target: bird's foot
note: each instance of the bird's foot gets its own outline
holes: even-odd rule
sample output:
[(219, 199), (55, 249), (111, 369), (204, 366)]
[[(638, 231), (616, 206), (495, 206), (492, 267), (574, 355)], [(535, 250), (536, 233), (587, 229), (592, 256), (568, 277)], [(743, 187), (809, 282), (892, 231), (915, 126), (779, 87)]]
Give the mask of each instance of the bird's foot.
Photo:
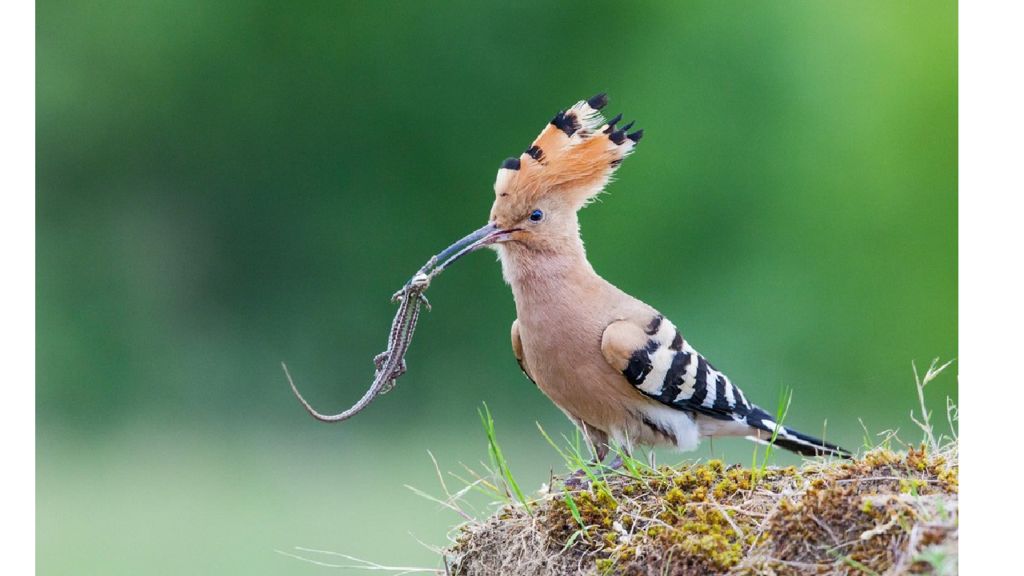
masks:
[(565, 478), (564, 485), (566, 489), (575, 490), (580, 490), (589, 488), (590, 481), (588, 475), (583, 469), (579, 469)]
[[(564, 482), (565, 488), (576, 490), (589, 488), (590, 482), (590, 477), (594, 472), (588, 473), (588, 471), (580, 468), (565, 478)], [(605, 465), (600, 462), (591, 462), (591, 466), (597, 471), (601, 471), (601, 469), (618, 470), (624, 466), (621, 456), (616, 456), (611, 463)]]

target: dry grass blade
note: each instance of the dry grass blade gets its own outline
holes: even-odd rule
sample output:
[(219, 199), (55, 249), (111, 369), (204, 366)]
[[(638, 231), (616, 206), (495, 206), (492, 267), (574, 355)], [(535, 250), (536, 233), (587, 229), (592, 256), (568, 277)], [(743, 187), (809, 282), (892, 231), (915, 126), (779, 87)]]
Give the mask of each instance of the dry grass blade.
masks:
[(940, 366), (938, 365), (939, 359), (935, 357), (932, 361), (923, 377), (919, 376), (916, 363), (912, 363), (916, 386), (921, 412), (921, 420), (916, 419), (912, 410), (910, 415), (911, 420), (921, 428), (925, 434), (926, 439), (930, 447), (934, 450), (938, 450), (939, 444), (933, 432), (933, 427), (931, 423), (931, 411), (928, 410), (925, 402), (924, 393), (925, 387), (948, 367), (955, 360), (950, 360)]
[(418, 567), (387, 566), (338, 552), (300, 547), (295, 547), (296, 551), (342, 558), (353, 564), (342, 564), (318, 560), (297, 554), (280, 550), (276, 550), (279, 554), (312, 564), (324, 567), (390, 572), (397, 576), (416, 573), (444, 574), (440, 570), (432, 568)]

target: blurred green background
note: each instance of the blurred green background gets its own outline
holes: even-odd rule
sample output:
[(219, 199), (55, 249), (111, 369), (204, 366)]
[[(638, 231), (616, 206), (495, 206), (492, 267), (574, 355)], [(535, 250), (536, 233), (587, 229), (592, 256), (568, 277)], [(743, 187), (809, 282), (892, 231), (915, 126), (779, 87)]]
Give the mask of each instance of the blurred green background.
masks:
[[(438, 493), (428, 448), (447, 471), (487, 457), (476, 409), (487, 401), (520, 484), (535, 490), (561, 462), (536, 431), (535, 421), (554, 434), (570, 433), (570, 423), (520, 374), (507, 341), (515, 307), (492, 254), (474, 255), (449, 271), (430, 291), (434, 311), (424, 316), (399, 389), (347, 424), (327, 427), (306, 417), (288, 390), (278, 363), (285, 360), (308, 397), (324, 411), (348, 407), (367, 387), (395, 307), (387, 299), (431, 254), (485, 222), (499, 161), (524, 149), (555, 111), (602, 90), (647, 136), (604, 197), (580, 216), (589, 254), (599, 273), (668, 314), (692, 342), (754, 399), (773, 409), (782, 384), (796, 390), (787, 423), (830, 438), (856, 448), (863, 437), (858, 418), (872, 431), (898, 427), (907, 440), (918, 439), (908, 416), (916, 401), (910, 362), (957, 355), (957, 132), (956, 3), (952, 2), (517, 2), (66, 2), (40, 0), (37, 10), (38, 569), (40, 574), (331, 573), (273, 552), (301, 545), (394, 564), (437, 566), (437, 557), (416, 540), (439, 546), (458, 517), (407, 491), (405, 483)], [(752, 445), (731, 439), (661, 461), (714, 455), (749, 464)], [(928, 390), (940, 420), (946, 394), (956, 396), (955, 367)]]

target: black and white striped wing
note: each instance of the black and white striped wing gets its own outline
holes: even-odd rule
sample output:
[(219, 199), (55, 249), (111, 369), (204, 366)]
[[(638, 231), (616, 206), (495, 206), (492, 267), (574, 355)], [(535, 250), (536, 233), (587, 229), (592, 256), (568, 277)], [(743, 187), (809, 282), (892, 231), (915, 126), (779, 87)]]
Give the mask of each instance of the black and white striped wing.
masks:
[(627, 380), (643, 393), (675, 408), (697, 412), (719, 419), (728, 420), (744, 420), (751, 409), (741, 390), (685, 341), (677, 329), (670, 321), (659, 315), (655, 317), (645, 331), (649, 339), (644, 347), (633, 351), (623, 372)]
[(834, 445), (777, 424), (772, 416), (747, 400), (742, 391), (687, 343), (675, 326), (661, 315), (656, 315), (643, 330), (626, 320), (614, 323), (606, 329), (602, 344), (602, 350), (607, 360), (623, 374), (627, 381), (645, 395), (676, 409), (698, 413), (721, 420), (738, 422), (751, 427), (751, 439), (764, 440), (765, 433), (775, 436), (775, 443), (781, 447), (806, 455), (824, 455), (849, 456), (848, 452)]

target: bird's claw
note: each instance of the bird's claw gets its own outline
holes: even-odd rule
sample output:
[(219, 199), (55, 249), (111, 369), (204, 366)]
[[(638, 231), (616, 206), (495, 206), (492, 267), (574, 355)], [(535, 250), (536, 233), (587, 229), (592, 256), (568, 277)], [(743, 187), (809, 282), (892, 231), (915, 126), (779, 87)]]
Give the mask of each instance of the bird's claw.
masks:
[(584, 470), (580, 469), (567, 476), (563, 483), (566, 489), (575, 490), (580, 490), (589, 488), (589, 479)]
[[(566, 488), (576, 490), (589, 488), (591, 475), (585, 470), (581, 468), (566, 477), (563, 483)], [(590, 464), (597, 470), (618, 470), (623, 468), (624, 464), (621, 456), (616, 456), (608, 466), (596, 461)]]

